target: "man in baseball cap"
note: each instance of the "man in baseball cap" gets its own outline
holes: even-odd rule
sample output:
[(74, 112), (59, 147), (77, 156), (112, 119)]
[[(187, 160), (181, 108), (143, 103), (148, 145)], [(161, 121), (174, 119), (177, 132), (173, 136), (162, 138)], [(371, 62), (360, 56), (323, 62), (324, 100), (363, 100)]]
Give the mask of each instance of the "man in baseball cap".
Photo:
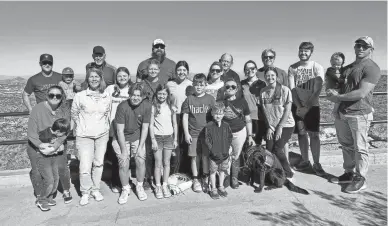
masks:
[(147, 78), (148, 78), (148, 72), (147, 68), (151, 59), (156, 59), (159, 61), (160, 65), (160, 70), (158, 78), (161, 82), (162, 84), (166, 84), (168, 80), (174, 79), (175, 77), (175, 67), (176, 63), (168, 58), (166, 56), (166, 49), (165, 51), (166, 46), (165, 42), (161, 39), (157, 38), (159, 39), (155, 39), (152, 43), (152, 49), (151, 58), (145, 60), (140, 63), (137, 70), (137, 81), (139, 82)]
[(329, 96), (328, 100), (340, 104), (338, 110), (338, 115), (335, 121), (338, 141), (342, 146), (344, 174), (336, 178), (330, 180), (334, 183), (349, 183), (346, 187), (344, 191), (348, 193), (357, 193), (367, 188), (366, 180), (366, 176), (369, 166), (368, 133), (373, 117), (373, 106), (372, 102), (374, 86), (379, 82), (381, 75), (380, 68), (371, 58), (374, 48), (374, 43), (372, 38), (368, 36), (364, 36), (356, 39), (354, 47), (356, 58), (354, 62), (344, 67), (342, 73), (346, 76), (347, 80), (341, 88), (342, 92)]
[[(105, 59), (106, 59), (106, 55), (105, 50), (102, 46), (95, 46), (93, 49), (92, 57), (94, 61), (95, 62), (88, 63), (86, 66), (86, 73), (89, 69), (93, 68), (97, 68), (103, 71), (104, 73), (104, 79), (107, 87), (108, 86), (114, 84), (115, 84), (116, 80), (116, 74), (115, 76), (116, 69), (115, 67), (107, 63)], [(83, 82), (82, 87), (85, 88), (86, 82), (87, 81)]]

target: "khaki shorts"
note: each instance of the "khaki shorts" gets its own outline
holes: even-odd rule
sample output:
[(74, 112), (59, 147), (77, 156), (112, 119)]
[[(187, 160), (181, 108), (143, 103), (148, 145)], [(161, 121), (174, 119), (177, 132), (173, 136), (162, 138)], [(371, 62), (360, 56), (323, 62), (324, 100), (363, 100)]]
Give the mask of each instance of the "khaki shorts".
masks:
[[(126, 149), (126, 150), (128, 154), (128, 158), (133, 157), (139, 157), (145, 159), (145, 148), (140, 148), (138, 151), (139, 141), (140, 140), (137, 140), (133, 142), (125, 141)], [(117, 157), (119, 158), (122, 153), (122, 152), (117, 139), (114, 138), (112, 141), (112, 145), (113, 149), (116, 154)]]
[(209, 161), (209, 168), (210, 174), (213, 174), (217, 172), (217, 171), (222, 172), (220, 171), (227, 172), (228, 172), (230, 157), (228, 157), (228, 158), (219, 164), (218, 164), (212, 160), (210, 158)]

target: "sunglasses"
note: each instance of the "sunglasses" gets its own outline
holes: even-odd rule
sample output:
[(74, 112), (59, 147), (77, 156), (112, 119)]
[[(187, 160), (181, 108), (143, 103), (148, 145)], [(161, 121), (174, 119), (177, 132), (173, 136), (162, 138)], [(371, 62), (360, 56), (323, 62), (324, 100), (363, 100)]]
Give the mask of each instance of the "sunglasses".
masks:
[(73, 78), (74, 76), (74, 74), (63, 74), (62, 76), (66, 78)]
[(235, 85), (227, 85), (225, 86), (226, 90), (232, 89), (233, 90), (234, 90), (238, 87)]
[(161, 44), (156, 44), (158, 45), (154, 45), (153, 48), (158, 49), (158, 48), (163, 49), (165, 49), (165, 46)]
[(265, 56), (262, 58), (267, 59), (274, 59), (276, 57), (272, 56)]
[(253, 71), (257, 68), (255, 67), (248, 67), (250, 68), (246, 68), (245, 71)]
[(212, 74), (213, 72), (220, 73), (221, 71), (221, 69), (211, 69)]
[(52, 62), (48, 61), (42, 61), (41, 64), (44, 65), (48, 65), (52, 66), (54, 64)]
[(371, 48), (371, 46), (359, 43), (357, 43), (357, 45), (356, 43), (354, 47), (357, 48), (363, 48), (361, 49), (365, 50), (369, 48)]
[(55, 94), (49, 93), (51, 94), (48, 94), (49, 99), (54, 99), (54, 97), (59, 100), (60, 99), (62, 99), (62, 94)]

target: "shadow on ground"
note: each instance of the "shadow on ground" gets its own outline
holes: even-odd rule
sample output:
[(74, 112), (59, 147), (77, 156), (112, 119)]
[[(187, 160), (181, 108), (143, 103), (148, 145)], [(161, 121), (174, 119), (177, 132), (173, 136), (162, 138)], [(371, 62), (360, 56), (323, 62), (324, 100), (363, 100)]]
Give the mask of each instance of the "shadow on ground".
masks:
[[(358, 225), (369, 226), (374, 226), (387, 225), (387, 196), (379, 191), (364, 192), (359, 194), (355, 197), (336, 196), (319, 191), (312, 190), (313, 193), (323, 199), (329, 201), (329, 204), (342, 209), (352, 212), (354, 219), (358, 220)], [(258, 220), (270, 222), (275, 225), (289, 225), (293, 226), (300, 225), (333, 225), (335, 226), (344, 225), (339, 222), (323, 218), (316, 215), (309, 211), (303, 204), (295, 202), (291, 202), (297, 209), (292, 211), (284, 211), (277, 213), (263, 213), (252, 211), (249, 213), (258, 217)]]

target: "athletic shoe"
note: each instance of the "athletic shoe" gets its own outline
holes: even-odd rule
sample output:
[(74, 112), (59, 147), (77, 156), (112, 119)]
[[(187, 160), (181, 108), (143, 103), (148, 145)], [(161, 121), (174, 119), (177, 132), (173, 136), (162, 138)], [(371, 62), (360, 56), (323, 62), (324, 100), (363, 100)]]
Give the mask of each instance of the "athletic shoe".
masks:
[(220, 196), (225, 198), (226, 196), (227, 198), (228, 193), (226, 191), (224, 187), (219, 187), (218, 189), (218, 193)]
[(90, 195), (88, 194), (83, 194), (79, 203), (81, 206), (87, 205), (89, 202)]
[(47, 202), (36, 201), (36, 203), (35, 203), (37, 207), (38, 207), (42, 210), (40, 211), (49, 211), (50, 209), (50, 208)]
[(71, 203), (72, 201), (72, 197), (70, 193), (70, 191), (64, 191), (63, 194), (64, 203), (67, 204)]
[(202, 190), (204, 193), (208, 193), (209, 191), (209, 176), (204, 176), (202, 179)]
[(313, 165), (313, 169), (316, 175), (319, 176), (325, 176), (326, 174), (326, 173), (323, 169), (320, 163), (314, 163)]
[(231, 182), (230, 181), (230, 176), (227, 174), (225, 174), (225, 176), (223, 184), (224, 188), (225, 188), (229, 187)]
[(213, 199), (219, 199), (220, 197), (220, 196), (217, 191), (217, 189), (212, 189), (212, 191), (210, 191), (210, 197)]
[(165, 198), (167, 198), (171, 197), (171, 193), (166, 184), (163, 184), (162, 187), (162, 191)]
[(143, 188), (145, 190), (151, 190), (152, 187), (150, 181), (149, 183), (149, 179), (145, 180), (144, 179)]
[(55, 206), (56, 205), (56, 201), (54, 200), (52, 196), (51, 195), (48, 199), (47, 204), (50, 206)]
[(155, 197), (158, 199), (162, 199), (164, 196), (162, 190), (162, 188), (159, 184), (157, 187), (156, 185), (155, 192)]
[(354, 173), (352, 172), (345, 172), (345, 173), (338, 177), (339, 178), (335, 177), (331, 178), (330, 181), (332, 183), (338, 184), (347, 183), (351, 183), (352, 181), (352, 180)]
[(294, 169), (298, 171), (305, 171), (311, 168), (311, 164), (310, 161), (301, 161), (300, 163), (294, 166)]
[(352, 183), (351, 183), (346, 187), (344, 191), (352, 194), (360, 192), (362, 190), (366, 189), (367, 187), (366, 183), (365, 178), (357, 173), (355, 173), (353, 177)]
[(100, 201), (104, 200), (104, 198), (100, 191), (95, 191), (90, 194), (94, 197), (94, 198), (96, 201)]
[(119, 204), (123, 204), (127, 203), (128, 198), (130, 193), (130, 189), (127, 189), (123, 188), (119, 198), (118, 201)]
[(192, 187), (193, 191), (198, 193), (201, 192), (202, 192), (202, 188), (201, 184), (198, 179), (194, 179)]
[(120, 193), (120, 188), (117, 186), (111, 185), (111, 189), (113, 193)]
[(136, 188), (136, 192), (138, 197), (140, 201), (143, 201), (147, 199), (147, 195), (144, 190), (143, 186), (141, 186), (137, 185)]
[(231, 179), (231, 188), (233, 189), (237, 189), (239, 186), (238, 179), (235, 177), (231, 177), (232, 181)]

